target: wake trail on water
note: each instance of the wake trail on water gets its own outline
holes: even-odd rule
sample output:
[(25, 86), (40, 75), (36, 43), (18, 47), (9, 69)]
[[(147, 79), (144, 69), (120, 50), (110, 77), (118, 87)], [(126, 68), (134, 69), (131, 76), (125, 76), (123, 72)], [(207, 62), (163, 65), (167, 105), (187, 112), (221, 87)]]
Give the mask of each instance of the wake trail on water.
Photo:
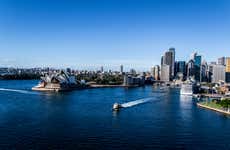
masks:
[(134, 106), (145, 103), (153, 101), (156, 101), (156, 99), (151, 97), (152, 98), (146, 98), (140, 99), (133, 101), (121, 104), (122, 107), (125, 108)]
[(0, 91), (2, 91), (15, 92), (25, 94), (36, 94), (36, 93), (26, 90), (12, 89), (4, 88), (0, 88)]

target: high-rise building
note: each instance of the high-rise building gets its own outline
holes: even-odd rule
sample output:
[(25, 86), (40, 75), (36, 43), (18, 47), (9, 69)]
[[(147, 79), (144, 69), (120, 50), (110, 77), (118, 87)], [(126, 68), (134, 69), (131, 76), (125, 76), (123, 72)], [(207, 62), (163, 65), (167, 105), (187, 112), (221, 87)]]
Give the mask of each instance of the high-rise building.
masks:
[(190, 59), (192, 60), (189, 60), (188, 64), (187, 62), (187, 78), (194, 77), (195, 73), (194, 64), (194, 60)]
[(226, 69), (224, 65), (213, 65), (213, 70), (212, 79), (212, 83), (218, 83), (220, 81), (225, 81), (225, 69)]
[(226, 60), (226, 72), (230, 72), (230, 57), (227, 57)]
[(170, 69), (169, 70), (170, 76), (170, 80), (172, 80), (175, 76), (175, 69), (174, 71), (175, 65), (175, 50), (174, 48), (170, 48), (169, 50), (165, 52), (164, 56), (162, 56), (162, 60), (161, 63), (162, 67), (164, 65), (169, 65)]
[(216, 66), (216, 63), (212, 63), (212, 61), (208, 66), (208, 71), (207, 69), (208, 73), (207, 78), (208, 82), (211, 82), (212, 81), (213, 67), (215, 64)]
[(199, 54), (198, 56), (197, 53), (193, 53), (192, 56), (194, 63), (194, 76), (196, 81), (200, 81), (201, 79), (201, 66), (202, 58)]
[(172, 71), (171, 74), (172, 77), (175, 77), (175, 55), (176, 51), (175, 53), (175, 48), (169, 48), (169, 52), (173, 53), (172, 54), (172, 60), (171, 64), (172, 62), (171, 71)]
[(104, 70), (103, 66), (101, 66), (100, 71), (101, 72), (105, 71)]
[(175, 64), (175, 74), (179, 73), (183, 73), (184, 76), (186, 73), (186, 62), (184, 61), (177, 61)]
[(164, 56), (161, 56), (161, 65), (165, 64), (164, 63)]
[(156, 65), (155, 67), (154, 65), (154, 76), (153, 76), (155, 80), (160, 80), (160, 66)]
[(162, 65), (161, 68), (161, 78), (160, 76), (161, 81), (167, 81), (165, 82), (170, 81), (170, 65)]
[(230, 57), (227, 57), (226, 60), (226, 82), (229, 83), (230, 83)]
[(151, 72), (150, 72), (153, 77), (154, 77), (155, 73), (155, 67), (151, 67)]
[(220, 57), (222, 58), (218, 58), (218, 64), (221, 65), (225, 65), (225, 57)]
[(208, 69), (208, 65), (206, 61), (203, 61), (200, 67), (200, 81), (203, 82), (207, 82), (208, 80), (208, 74), (209, 76)]
[(120, 68), (120, 73), (123, 73), (123, 65), (121, 65)]

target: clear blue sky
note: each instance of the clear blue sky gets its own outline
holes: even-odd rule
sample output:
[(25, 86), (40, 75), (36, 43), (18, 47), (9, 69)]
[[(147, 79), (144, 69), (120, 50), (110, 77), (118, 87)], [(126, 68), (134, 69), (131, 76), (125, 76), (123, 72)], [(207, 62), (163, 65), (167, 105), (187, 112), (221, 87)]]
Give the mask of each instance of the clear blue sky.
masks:
[(123, 63), (125, 67), (144, 68), (148, 68), (153, 65), (160, 63), (160, 58), (164, 51), (171, 47), (176, 47), (176, 58), (180, 60), (186, 60), (193, 51), (197, 51), (204, 56), (207, 61), (215, 60), (219, 57), (224, 56), (230, 56), (230, 0), (78, 0), (73, 1), (67, 0), (0, 0), (0, 66), (34, 67), (41, 66), (59, 67), (88, 68), (95, 66), (97, 67), (102, 65), (113, 68)]

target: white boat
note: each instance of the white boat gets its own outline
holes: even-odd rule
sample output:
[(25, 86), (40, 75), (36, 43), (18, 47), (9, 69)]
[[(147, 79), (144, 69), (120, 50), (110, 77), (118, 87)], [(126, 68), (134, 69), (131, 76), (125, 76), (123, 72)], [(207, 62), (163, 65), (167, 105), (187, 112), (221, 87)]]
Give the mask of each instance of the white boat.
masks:
[(181, 87), (180, 94), (183, 95), (193, 95), (193, 84), (191, 83), (187, 83), (189, 84), (182, 84)]

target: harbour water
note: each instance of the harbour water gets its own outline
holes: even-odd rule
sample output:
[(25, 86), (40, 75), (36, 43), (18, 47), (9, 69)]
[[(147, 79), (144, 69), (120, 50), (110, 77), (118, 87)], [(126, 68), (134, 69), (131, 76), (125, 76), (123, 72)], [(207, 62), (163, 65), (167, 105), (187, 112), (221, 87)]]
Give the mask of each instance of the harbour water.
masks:
[[(230, 149), (230, 117), (224, 115), (216, 112), (197, 107), (195, 101), (190, 97), (180, 97), (180, 89), (172, 88), (168, 88), (160, 89), (150, 86), (134, 88), (108, 88), (88, 89), (59, 93), (56, 92), (50, 93), (31, 91), (31, 87), (37, 84), (37, 80), (25, 80), (21, 81), (0, 81), (0, 149), (101, 149), (154, 149)], [(117, 112), (112, 112), (112, 107), (115, 102), (122, 104), (126, 103), (127, 107)]]

